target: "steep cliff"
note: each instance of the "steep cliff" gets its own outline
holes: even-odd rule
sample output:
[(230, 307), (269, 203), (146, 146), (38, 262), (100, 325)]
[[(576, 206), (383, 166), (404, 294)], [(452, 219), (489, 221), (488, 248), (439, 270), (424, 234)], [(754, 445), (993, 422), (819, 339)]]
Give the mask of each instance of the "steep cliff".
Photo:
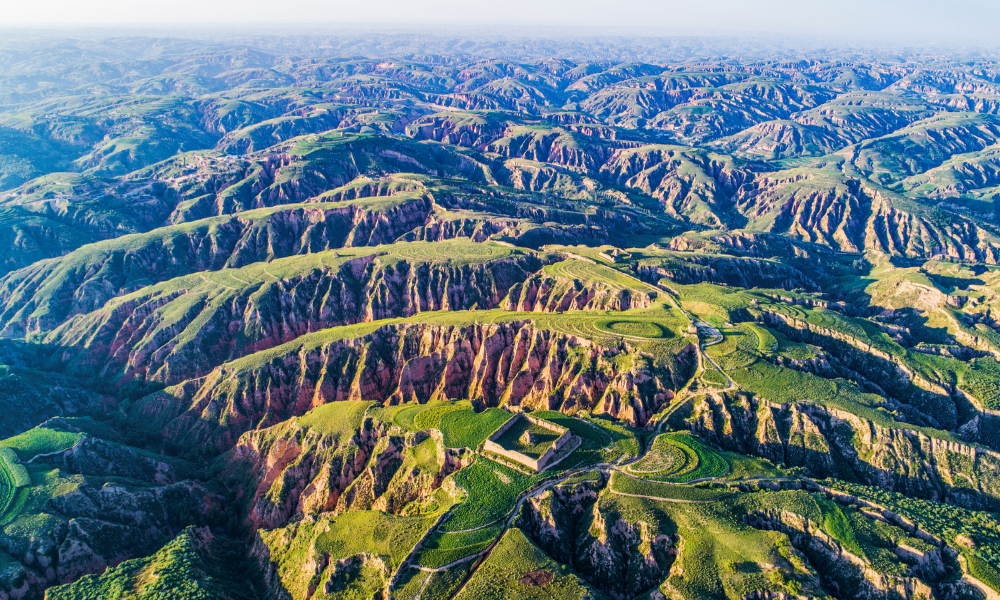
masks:
[(871, 420), (839, 409), (803, 404), (779, 405), (741, 394), (710, 394), (696, 404), (688, 422), (689, 427), (722, 448), (763, 457), (791, 466), (803, 466), (816, 477), (836, 477), (871, 485), (913, 496), (954, 503), (964, 506), (992, 510), (1000, 505), (1000, 455), (990, 450), (928, 435), (920, 431), (885, 427)]
[[(134, 405), (131, 416), (141, 427), (162, 432), (165, 444), (174, 447), (230, 448), (241, 434), (253, 427), (268, 426), (329, 401), (362, 400), (393, 403), (442, 399), (470, 399), (480, 406), (526, 406), (558, 410), (585, 409), (642, 424), (684, 383), (689, 365), (682, 352), (675, 374), (625, 347), (611, 350), (582, 339), (535, 327), (530, 321), (490, 325), (449, 326), (418, 324), (385, 325), (362, 337), (343, 339), (337, 329), (311, 334), (302, 339), (219, 367), (202, 379), (188, 381), (142, 399)], [(617, 354), (633, 355), (630, 361), (612, 360)]]
[(70, 316), (98, 309), (111, 298), (128, 293), (142, 286), (195, 272), (238, 267), (261, 261), (336, 248), (390, 243), (403, 234), (425, 223), (431, 201), (419, 198), (401, 202), (388, 201), (329, 207), (319, 204), (269, 209), (159, 229), (151, 233), (125, 237), (84, 247), (64, 257), (38, 263), (7, 275), (0, 282), (0, 322), (4, 323), (3, 336), (16, 337), (49, 331)]
[(50, 343), (66, 348), (61, 357), (75, 374), (95, 374), (120, 386), (134, 379), (172, 384), (202, 376), (223, 362), (283, 343), (310, 332), (341, 325), (413, 315), (424, 311), (484, 309), (496, 308), (511, 286), (525, 279), (543, 263), (536, 255), (498, 246), (462, 242), (397, 244), (373, 249), (345, 249), (298, 256), (170, 280), (110, 302), (98, 310), (74, 317), (45, 338)]

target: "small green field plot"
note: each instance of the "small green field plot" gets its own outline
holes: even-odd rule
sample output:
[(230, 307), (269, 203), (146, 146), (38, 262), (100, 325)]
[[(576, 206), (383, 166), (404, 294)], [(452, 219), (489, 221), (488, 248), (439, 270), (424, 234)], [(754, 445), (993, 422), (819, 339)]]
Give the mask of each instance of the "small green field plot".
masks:
[(722, 478), (729, 480), (739, 480), (748, 479), (781, 477), (785, 475), (784, 470), (765, 459), (747, 456), (732, 452), (722, 452), (721, 454), (730, 466), (729, 472)]
[(533, 459), (537, 459), (549, 449), (562, 434), (532, 422), (523, 417), (518, 419), (510, 427), (494, 440), (501, 448), (523, 454)]
[(723, 388), (727, 386), (728, 382), (723, 374), (709, 365), (701, 375), (701, 379), (706, 385)]
[(327, 524), (328, 529), (316, 538), (315, 547), (318, 552), (329, 553), (331, 560), (337, 560), (365, 552), (386, 556), (395, 569), (409, 553), (415, 544), (438, 518), (438, 514), (426, 515), (400, 516), (374, 511), (358, 511), (352, 510), (330, 519)]
[(718, 477), (726, 474), (729, 468), (728, 463), (720, 454), (692, 436), (684, 433), (668, 433), (656, 437), (645, 457), (626, 468), (629, 472), (643, 477), (681, 483), (708, 478)]
[(710, 502), (731, 495), (731, 491), (724, 488), (703, 487), (688, 485), (659, 482), (635, 477), (618, 472), (613, 472), (611, 479), (610, 488), (612, 492), (623, 495), (658, 500), (678, 502)]
[(680, 568), (672, 573), (666, 583), (683, 598), (744, 598), (755, 593), (775, 593), (825, 596), (824, 591), (808, 584), (812, 574), (807, 566), (800, 560), (787, 535), (776, 531), (760, 530), (746, 524), (734, 509), (740, 498), (753, 495), (739, 495), (725, 501), (698, 504), (686, 503), (656, 503), (656, 507), (664, 512), (675, 524), (677, 533), (684, 543), (676, 564)]
[(544, 272), (550, 276), (579, 282), (584, 286), (594, 284), (602, 285), (613, 290), (630, 290), (636, 292), (658, 292), (657, 288), (602, 264), (593, 263), (577, 259), (571, 259), (544, 267)]
[(493, 524), (506, 517), (513, 508), (519, 496), (543, 478), (539, 475), (529, 476), (485, 458), (478, 458), (475, 462), (464, 468), (454, 475), (454, 482), (467, 493), (467, 497), (463, 503), (453, 509), (451, 514), (441, 527), (442, 531), (455, 532)]
[(850, 522), (839, 505), (825, 498), (817, 496), (817, 500), (823, 513), (823, 522), (824, 530), (847, 550), (860, 558), (865, 559), (865, 553), (856, 540), (853, 529)]
[(618, 319), (599, 321), (595, 323), (596, 327), (611, 334), (615, 334), (624, 336), (645, 338), (650, 339), (670, 338), (673, 334), (662, 325), (654, 322), (640, 320)]
[(448, 412), (440, 418), (439, 426), (444, 438), (445, 445), (450, 448), (476, 448), (500, 426), (513, 416), (510, 412), (498, 408), (490, 408), (478, 413), (471, 409), (465, 409)]
[(518, 529), (514, 528), (506, 532), (496, 547), (457, 596), (457, 600), (544, 600), (575, 600), (594, 596), (579, 576), (569, 567), (553, 561)]
[(0, 524), (5, 523), (14, 518), (19, 510), (19, 496), (21, 505), (23, 504), (25, 488), (31, 484), (31, 479), (25, 467), (19, 461), (13, 450), (5, 447), (0, 447)]
[(401, 575), (399, 582), (393, 593), (393, 598), (400, 600), (449, 600), (463, 582), (472, 562), (464, 562), (444, 570), (428, 572), (414, 569), (409, 569)]
[(21, 434), (0, 441), (0, 447), (6, 447), (12, 449), (20, 460), (27, 461), (38, 455), (59, 452), (72, 448), (81, 438), (82, 434), (61, 431), (44, 427), (37, 427)]
[(366, 411), (371, 406), (373, 402), (361, 401), (343, 401), (328, 403), (315, 408), (299, 418), (300, 425), (310, 428), (325, 435), (336, 436), (340, 444), (347, 443), (362, 425)]
[(778, 331), (770, 331), (774, 338), (776, 343), (776, 353), (781, 356), (793, 360), (808, 360), (819, 357), (821, 350), (819, 347), (808, 344), (792, 341)]
[(757, 336), (758, 344), (757, 351), (762, 354), (767, 354), (775, 351), (779, 343), (775, 336), (775, 332), (770, 328), (753, 323), (747, 322), (740, 325)]
[(426, 539), (415, 557), (414, 564), (427, 568), (440, 568), (459, 560), (479, 554), (497, 538), (503, 530), (503, 523), (497, 523), (493, 525), (469, 531), (453, 532), (437, 531)]
[(726, 327), (719, 329), (723, 336), (723, 342), (706, 346), (705, 350), (708, 355), (713, 358), (724, 371), (745, 367), (757, 360), (760, 340), (754, 331), (742, 325), (732, 327)]
[(682, 473), (692, 470), (698, 461), (697, 454), (685, 444), (672, 440), (668, 433), (656, 438), (644, 457), (628, 467), (628, 471), (639, 474), (657, 474), (665, 476)]
[(734, 320), (734, 312), (750, 307), (754, 296), (737, 288), (731, 288), (705, 283), (690, 285), (671, 283), (671, 287), (677, 291), (681, 305), (686, 310), (716, 327), (720, 327), (725, 323)]
[(439, 429), (441, 417), (450, 412), (473, 408), (470, 401), (436, 401), (425, 404), (405, 404), (382, 407), (374, 407), (368, 412), (374, 417), (384, 422), (412, 432), (428, 429)]

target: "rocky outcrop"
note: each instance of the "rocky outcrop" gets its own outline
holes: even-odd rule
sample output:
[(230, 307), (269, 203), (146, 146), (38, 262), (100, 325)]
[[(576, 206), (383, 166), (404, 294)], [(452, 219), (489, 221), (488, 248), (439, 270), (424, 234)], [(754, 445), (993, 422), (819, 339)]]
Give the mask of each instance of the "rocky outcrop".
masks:
[(61, 374), (24, 368), (16, 365), (18, 360), (0, 351), (4, 365), (2, 369), (3, 376), (0, 380), (0, 398), (4, 408), (4, 415), (0, 422), (0, 439), (11, 437), (40, 425), (52, 418), (89, 415), (96, 411), (110, 410), (117, 402), (114, 398), (98, 394), (85, 388), (77, 381)]
[(10, 338), (49, 331), (70, 316), (96, 310), (112, 298), (132, 291), (140, 286), (191, 273), (237, 267), (282, 257), (344, 247), (367, 246), (390, 243), (403, 234), (425, 223), (431, 206), (429, 200), (419, 199), (380, 210), (354, 205), (332, 208), (319, 205), (306, 205), (261, 212), (247, 216), (225, 217), (181, 226), (169, 227), (135, 237), (130, 236), (82, 248), (62, 258), (40, 262), (0, 278), (0, 334)]
[(920, 214), (901, 210), (898, 206), (901, 202), (895, 202), (880, 191), (872, 192), (871, 215), (865, 227), (865, 249), (877, 251), (889, 255), (916, 256), (998, 264), (1000, 260), (1000, 238), (971, 221), (950, 213), (949, 219), (931, 219)]
[(679, 551), (679, 537), (661, 533), (654, 524), (630, 520), (599, 501), (599, 491), (604, 482), (600, 481), (554, 488), (530, 499), (523, 506), (518, 518), (518, 526), (554, 559), (571, 565), (592, 585), (616, 598), (632, 598), (659, 585), (667, 576)]
[[(75, 317), (45, 338), (50, 343), (67, 349), (61, 355), (71, 372), (100, 378), (119, 387), (135, 380), (172, 384), (204, 375), (223, 362), (289, 341), (304, 334), (336, 326), (412, 315), (428, 311), (496, 308), (512, 286), (525, 279), (543, 263), (533, 254), (517, 254), (495, 260), (452, 265), (448, 247), (441, 247), (442, 259), (426, 261), (385, 252), (368, 255), (329, 252), (273, 261), (266, 266), (191, 276), (151, 287), (91, 313)], [(435, 246), (420, 246), (415, 252), (437, 256)]]
[(331, 526), (325, 518), (317, 521), (310, 519), (291, 524), (284, 528), (258, 533), (255, 537), (250, 553), (264, 578), (267, 597), (282, 600), (308, 600), (312, 598), (335, 598), (346, 588), (366, 595), (363, 597), (381, 598), (396, 566), (392, 564), (387, 556), (364, 552), (341, 558), (335, 558), (317, 547), (318, 538)]
[(865, 229), (868, 201), (861, 190), (860, 182), (821, 171), (796, 170), (790, 173), (781, 172), (759, 176), (740, 189), (736, 200), (739, 212), (747, 217), (752, 225), (772, 233), (779, 233), (800, 241), (819, 243), (844, 252), (858, 252), (865, 248)]
[(598, 281), (584, 282), (537, 273), (529, 279), (510, 288), (509, 294), (501, 306), (507, 310), (534, 312), (563, 312), (569, 310), (604, 310), (621, 311), (637, 308), (648, 308), (651, 304), (651, 293), (611, 286)]
[(640, 191), (659, 200), (664, 212), (668, 215), (711, 226), (718, 226), (729, 222), (733, 206), (732, 198), (738, 188), (749, 179), (749, 174), (739, 169), (726, 157), (679, 146), (643, 146), (636, 149), (618, 150), (601, 169), (602, 176), (618, 185)]
[[(360, 428), (350, 434), (333, 434), (302, 424), (295, 418), (274, 426), (245, 433), (225, 458), (226, 479), (238, 493), (238, 499), (245, 507), (246, 523), (251, 530), (276, 528), (302, 517), (313, 517), (330, 512), (336, 514), (351, 510), (374, 510), (395, 514), (419, 512), (422, 503), (438, 489), (446, 476), (468, 463), (469, 457), (462, 452), (445, 448), (439, 437), (427, 432), (403, 434), (369, 418), (364, 420)], [(414, 456), (416, 446), (431, 447), (436, 460), (432, 469), (419, 465)]]
[[(167, 464), (145, 456), (129, 448), (98, 441), (86, 441), (66, 453), (45, 459), (65, 470), (58, 477), (60, 493), (51, 497), (31, 515), (0, 526), (0, 549), (15, 560), (0, 576), (0, 592), (12, 598), (40, 598), (45, 587), (75, 581), (85, 574), (97, 574), (128, 559), (150, 555), (160, 547), (165, 537), (172, 537), (192, 521), (203, 523), (219, 519), (224, 499), (200, 484), (189, 480), (173, 481), (174, 474)], [(114, 472), (139, 479), (109, 478), (102, 470), (111, 463)], [(43, 530), (25, 523), (34, 519), (43, 519), (46, 524)]]
[(774, 261), (752, 258), (743, 258), (728, 256), (714, 256), (697, 253), (685, 253), (658, 259), (654, 257), (644, 259), (635, 266), (635, 273), (639, 278), (654, 284), (665, 278), (680, 284), (712, 283), (744, 287), (759, 287), (785, 289), (798, 289), (819, 290), (818, 286), (812, 278), (796, 268)]
[(777, 404), (740, 394), (710, 394), (696, 404), (687, 424), (691, 429), (724, 449), (750, 454), (788, 465), (805, 467), (815, 477), (834, 477), (855, 481), (908, 495), (980, 509), (996, 510), (1000, 503), (1000, 454), (983, 448), (932, 437), (920, 431), (887, 427), (846, 411), (805, 404)]
[(801, 552), (822, 575), (824, 586), (842, 597), (873, 599), (892, 598), (916, 599), (934, 597), (934, 590), (918, 577), (888, 575), (875, 570), (862, 558), (851, 553), (826, 533), (822, 523), (817, 523), (804, 516), (784, 510), (757, 510), (748, 515), (747, 522), (756, 528), (780, 531), (788, 535), (794, 547)]
[[(655, 366), (652, 358), (635, 353), (626, 345), (618, 349), (604, 348), (584, 339), (536, 328), (530, 321), (490, 325), (440, 326), (409, 324), (384, 326), (360, 338), (325, 340), (323, 331), (297, 342), (217, 368), (204, 378), (186, 382), (144, 398), (133, 406), (131, 415), (135, 422), (162, 433), (166, 444), (175, 447), (202, 447), (223, 450), (231, 447), (242, 433), (254, 427), (269, 426), (325, 403), (346, 400), (369, 400), (392, 403), (414, 401), (422, 403), (437, 399), (470, 399), (478, 406), (522, 406), (561, 410), (583, 408), (638, 424), (645, 423), (689, 377), (694, 363), (693, 351), (682, 351), (671, 368)], [(621, 353), (634, 357), (628, 362), (612, 360)]]

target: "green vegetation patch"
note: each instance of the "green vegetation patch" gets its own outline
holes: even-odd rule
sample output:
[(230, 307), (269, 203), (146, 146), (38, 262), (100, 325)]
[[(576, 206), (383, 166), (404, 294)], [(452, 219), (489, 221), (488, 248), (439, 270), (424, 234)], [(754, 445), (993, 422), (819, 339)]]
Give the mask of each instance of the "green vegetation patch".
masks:
[(519, 600), (579, 599), (593, 596), (586, 585), (570, 567), (553, 561), (518, 529), (514, 528), (506, 533), (486, 561), (482, 564), (457, 597), (458, 600), (488, 600), (492, 599)]
[(152, 556), (126, 561), (100, 575), (86, 575), (74, 583), (50, 588), (45, 597), (57, 600), (88, 600), (97, 598), (139, 600), (156, 600), (162, 598), (182, 600), (236, 600), (254, 598), (253, 593), (249, 590), (241, 567), (245, 568), (244, 562), (235, 545), (218, 540), (206, 541), (203, 536), (187, 529)]
[(387, 557), (395, 569), (410, 552), (415, 544), (438, 518), (437, 514), (426, 515), (400, 516), (374, 511), (358, 511), (352, 510), (332, 518), (326, 522), (327, 530), (316, 538), (315, 547), (318, 552), (329, 554), (332, 561), (368, 552)]
[(613, 472), (610, 487), (612, 492), (625, 495), (657, 500), (681, 502), (707, 502), (717, 500), (732, 494), (729, 490), (722, 488), (705, 487), (657, 482), (626, 475), (619, 472)]
[(339, 444), (346, 444), (361, 427), (367, 410), (374, 403), (366, 401), (341, 401), (328, 403), (315, 408), (299, 418), (299, 424), (314, 430), (325, 435), (336, 436)]
[(20, 434), (0, 441), (0, 447), (11, 448), (17, 455), (20, 460), (27, 461), (38, 455), (65, 451), (74, 446), (81, 438), (82, 434), (60, 431), (40, 426)]
[(500, 426), (510, 419), (513, 415), (505, 410), (497, 408), (489, 408), (478, 413), (471, 409), (465, 409), (448, 412), (440, 418), (439, 425), (447, 448), (476, 448), (484, 441)]
[(453, 509), (452, 513), (441, 527), (443, 531), (457, 531), (475, 528), (494, 523), (506, 517), (514, 507), (518, 497), (544, 478), (542, 475), (526, 475), (515, 470), (484, 458), (478, 458), (477, 460), (454, 475), (454, 482), (466, 492), (467, 498), (463, 503)]
[(25, 467), (19, 461), (13, 450), (6, 447), (0, 447), (0, 523), (5, 523), (15, 517), (19, 511), (18, 495), (22, 498), (20, 504), (23, 504), (24, 496), (22, 489), (31, 484), (31, 479)]
[(657, 437), (643, 458), (628, 467), (629, 471), (639, 474), (654, 474), (662, 476), (669, 476), (686, 472), (692, 470), (697, 465), (698, 459), (697, 454), (685, 444), (673, 441), (667, 434)]
[[(664, 512), (675, 524), (675, 528), (683, 543), (677, 566), (684, 570), (670, 574), (667, 584), (684, 598), (743, 598), (755, 593), (771, 592), (798, 595), (825, 596), (825, 592), (809, 585), (814, 575), (809, 566), (799, 557), (787, 535), (776, 531), (761, 530), (748, 525), (743, 517), (743, 500), (755, 500), (764, 493), (737, 495), (722, 502), (694, 504), (673, 502), (655, 503), (656, 508)], [(763, 499), (776, 506), (784, 507), (789, 504), (784, 497)]]
[(836, 503), (821, 497), (816, 497), (822, 511), (824, 519), (823, 523), (825, 531), (842, 545), (846, 550), (863, 559), (867, 557), (856, 539), (850, 522), (842, 510)]
[(667, 433), (657, 437), (644, 457), (636, 463), (627, 467), (629, 471), (639, 476), (672, 482), (682, 483), (709, 478), (720, 477), (728, 472), (729, 466), (725, 458), (717, 452), (690, 434), (682, 433)]
[(414, 561), (417, 565), (427, 568), (440, 568), (462, 559), (479, 554), (484, 550), (500, 535), (504, 527), (501, 522), (493, 525), (469, 531), (453, 532), (437, 531), (426, 539), (417, 554)]
[[(971, 510), (943, 503), (909, 497), (878, 488), (831, 479), (822, 481), (826, 486), (872, 502), (888, 509), (927, 532), (962, 550), (963, 555), (975, 557), (982, 561), (983, 566), (1000, 573), (1000, 521), (995, 513)], [(896, 527), (895, 539), (904, 539), (905, 543), (921, 549), (925, 543), (908, 536)], [(971, 548), (956, 539), (960, 536), (974, 540), (975, 547)], [(996, 581), (996, 590), (1000, 593), (1000, 581)], [(989, 574), (984, 567), (981, 571), (985, 577)], [(985, 583), (992, 585), (988, 579), (980, 579)], [(971, 570), (974, 565), (971, 561), (967, 564)]]

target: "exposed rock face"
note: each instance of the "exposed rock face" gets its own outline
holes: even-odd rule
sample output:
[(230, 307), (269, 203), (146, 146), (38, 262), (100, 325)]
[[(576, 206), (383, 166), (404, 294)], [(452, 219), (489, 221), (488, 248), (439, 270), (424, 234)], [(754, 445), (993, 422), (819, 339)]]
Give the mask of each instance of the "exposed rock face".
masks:
[(512, 286), (508, 296), (504, 301), (502, 307), (507, 310), (538, 312), (561, 312), (569, 310), (607, 310), (622, 311), (634, 308), (648, 308), (651, 304), (650, 294), (622, 288), (615, 288), (599, 282), (593, 282), (588, 284), (538, 273), (526, 281)]
[[(306, 333), (335, 326), (412, 315), (427, 311), (496, 308), (511, 286), (525, 279), (542, 264), (533, 254), (475, 264), (453, 265), (448, 262), (417, 262), (373, 255), (347, 261), (336, 268), (313, 267), (306, 273), (293, 268), (295, 275), (285, 278), (263, 277), (237, 288), (192, 276), (130, 297), (89, 314), (76, 317), (47, 337), (50, 342), (68, 349), (62, 354), (72, 371), (83, 376), (96, 373), (103, 381), (113, 381), (120, 386), (136, 379), (171, 384), (204, 375), (223, 362), (289, 341)], [(287, 273), (286, 261), (278, 261), (263, 273)], [(227, 281), (238, 286), (246, 275), (237, 269)]]
[(737, 202), (741, 213), (754, 222), (765, 221), (767, 231), (783, 234), (798, 240), (821, 243), (842, 251), (857, 252), (864, 248), (864, 235), (867, 201), (861, 190), (860, 181), (824, 177), (824, 173), (798, 173), (786, 174), (779, 172), (772, 175), (760, 176), (739, 191)]
[[(316, 548), (317, 539), (330, 527), (326, 519), (315, 521), (310, 519), (291, 524), (287, 527), (270, 531), (259, 532), (255, 537), (251, 553), (263, 576), (266, 588), (266, 597), (282, 600), (309, 600), (313, 598), (334, 598), (350, 584), (365, 586), (370, 597), (381, 597), (395, 569), (386, 556), (367, 553), (361, 553), (341, 559), (332, 559), (330, 554)], [(292, 553), (292, 559), (276, 555), (275, 548)]]
[(764, 312), (762, 318), (767, 324), (777, 328), (792, 339), (822, 346), (833, 359), (830, 364), (841, 376), (858, 382), (862, 389), (870, 390), (886, 398), (912, 422), (942, 429), (954, 430), (959, 424), (959, 412), (963, 407), (962, 396), (953, 398), (949, 390), (924, 378), (905, 365), (901, 360), (871, 346), (868, 342), (854, 338), (845, 334), (772, 312)]
[(934, 597), (934, 590), (917, 576), (891, 576), (874, 570), (860, 557), (853, 555), (825, 533), (822, 523), (815, 523), (806, 517), (786, 511), (769, 511), (757, 510), (748, 515), (747, 522), (757, 528), (781, 531), (789, 536), (794, 547), (804, 554), (821, 575), (826, 588), (836, 591), (848, 597), (872, 599), (895, 597), (909, 599)]
[(40, 262), (0, 278), (0, 320), (3, 324), (2, 335), (10, 338), (49, 331), (70, 316), (96, 310), (112, 298), (132, 291), (140, 286), (195, 272), (237, 267), (282, 257), (344, 247), (377, 245), (392, 242), (405, 233), (425, 223), (430, 206), (430, 200), (419, 199), (385, 210), (370, 210), (353, 205), (344, 207), (302, 206), (261, 213), (254, 217), (240, 216), (209, 220), (178, 227), (168, 227), (149, 234), (104, 242), (83, 248), (63, 258)]
[(667, 576), (678, 552), (679, 538), (659, 533), (654, 525), (640, 521), (632, 522), (613, 511), (606, 510), (598, 499), (602, 482), (557, 487), (531, 499), (523, 505), (518, 524), (535, 542), (555, 559), (573, 566), (591, 584), (617, 598), (631, 598), (659, 585)]
[(974, 221), (955, 218), (942, 223), (902, 210), (880, 192), (872, 192), (871, 215), (865, 227), (865, 249), (876, 250), (890, 255), (917, 256), (966, 260), (996, 264), (1000, 258), (1000, 238), (980, 227)]
[(327, 402), (346, 400), (372, 400), (393, 403), (442, 399), (470, 399), (480, 406), (526, 406), (560, 410), (582, 407), (641, 425), (687, 380), (693, 365), (693, 351), (681, 352), (672, 370), (654, 367), (652, 361), (637, 354), (628, 369), (606, 357), (629, 349), (612, 351), (575, 337), (534, 328), (529, 321), (502, 324), (459, 326), (401, 325), (385, 326), (361, 338), (324, 342), (320, 336), (267, 358), (249, 358), (218, 368), (203, 379), (190, 381), (144, 398), (133, 407), (136, 422), (161, 431), (170, 445), (214, 447), (221, 450), (231, 447), (239, 435), (253, 427), (268, 426)]
[(19, 360), (8, 355), (0, 359), (5, 363), (0, 380), (0, 397), (3, 403), (3, 417), (0, 421), (0, 439), (10, 437), (28, 430), (53, 418), (67, 416), (85, 416), (97, 411), (107, 410), (116, 403), (115, 399), (84, 389), (73, 379), (48, 372), (41, 372), (14, 366)]
[[(438, 438), (427, 432), (403, 434), (369, 418), (364, 421), (360, 429), (348, 435), (323, 433), (292, 419), (269, 428), (254, 430), (243, 435), (225, 458), (227, 478), (246, 508), (246, 518), (252, 530), (282, 527), (298, 516), (314, 517), (327, 512), (341, 513), (350, 510), (375, 510), (395, 514), (407, 514), (413, 512), (440, 487), (445, 477), (470, 461), (464, 452), (446, 449)], [(432, 446), (436, 461), (433, 468), (419, 467), (412, 456), (417, 445)]]
[(884, 191), (866, 186), (862, 181), (826, 171), (797, 170), (790, 173), (781, 172), (758, 176), (739, 189), (735, 199), (739, 212), (747, 217), (753, 226), (774, 233), (779, 233), (801, 241), (819, 243), (844, 252), (874, 251), (888, 255), (933, 258), (938, 257), (985, 262), (995, 265), (1000, 255), (1000, 238), (957, 214), (946, 220), (933, 220), (922, 211), (913, 209), (908, 200)]
[(934, 438), (917, 431), (884, 427), (872, 421), (843, 411), (802, 404), (779, 405), (742, 395), (710, 395), (697, 404), (688, 422), (691, 429), (722, 448), (759, 456), (791, 466), (805, 466), (815, 477), (837, 477), (936, 501), (945, 501), (972, 508), (995, 510), (1000, 504), (1000, 454), (989, 450)]
[[(96, 574), (127, 559), (152, 554), (162, 544), (164, 536), (173, 537), (192, 517), (204, 522), (218, 518), (224, 499), (195, 482), (179, 479), (170, 465), (141, 454), (130, 448), (86, 437), (80, 444), (62, 454), (43, 459), (63, 471), (63, 492), (46, 501), (37, 518), (47, 519), (50, 524), (44, 532), (19, 526), (19, 520), (0, 527), (0, 549), (21, 563), (8, 567), (0, 581), (0, 592), (12, 597), (39, 598), (43, 589), (54, 584), (73, 582), (86, 574)], [(126, 476), (134, 484), (127, 487), (114, 481), (101, 484), (101, 477)]]
[(659, 200), (666, 214), (713, 226), (729, 222), (734, 205), (731, 199), (739, 187), (748, 180), (749, 174), (736, 168), (729, 158), (678, 146), (644, 146), (636, 149), (618, 150), (601, 169), (603, 175), (619, 185), (641, 191)]
[(705, 282), (746, 287), (764, 287), (784, 289), (806, 289), (815, 290), (819, 287), (811, 278), (798, 269), (784, 264), (759, 259), (722, 256), (717, 257), (694, 254), (686, 254), (662, 260), (658, 266), (655, 259), (644, 260), (636, 267), (636, 275), (647, 282), (655, 283), (664, 278), (683, 284), (691, 284)]
[(152, 597), (183, 594), (179, 587), (194, 588), (201, 594), (214, 600), (244, 600), (255, 597), (261, 592), (259, 583), (253, 572), (248, 572), (244, 549), (233, 539), (213, 534), (209, 527), (187, 527), (175, 538), (150, 556), (128, 561), (118, 566), (110, 565), (107, 571), (95, 577), (84, 577), (73, 583), (45, 590), (45, 598), (51, 600), (73, 600), (77, 598), (104, 598), (120, 596), (123, 590), (136, 597)]

